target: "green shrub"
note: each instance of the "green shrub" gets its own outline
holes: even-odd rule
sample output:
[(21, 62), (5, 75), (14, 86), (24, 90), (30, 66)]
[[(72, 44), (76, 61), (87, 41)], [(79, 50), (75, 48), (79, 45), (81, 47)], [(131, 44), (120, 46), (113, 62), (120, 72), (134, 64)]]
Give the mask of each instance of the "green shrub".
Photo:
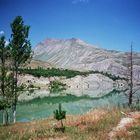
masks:
[(57, 80), (55, 81), (51, 81), (49, 87), (50, 92), (53, 93), (62, 92), (60, 91), (66, 90), (66, 84), (61, 83), (61, 82)]
[(54, 118), (59, 121), (61, 122), (61, 128), (58, 129), (57, 127), (57, 130), (62, 130), (60, 131), (64, 132), (65, 128), (63, 124), (63, 119), (67, 118), (66, 117), (66, 111), (63, 111), (61, 105), (60, 103), (58, 109), (57, 108), (54, 112)]

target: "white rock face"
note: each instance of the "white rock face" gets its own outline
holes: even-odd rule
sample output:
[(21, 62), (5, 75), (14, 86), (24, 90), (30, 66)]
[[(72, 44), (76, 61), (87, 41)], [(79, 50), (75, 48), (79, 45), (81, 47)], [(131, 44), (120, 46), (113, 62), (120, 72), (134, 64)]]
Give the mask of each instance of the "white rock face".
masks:
[(19, 84), (23, 83), (25, 86), (26, 87), (30, 87), (30, 85), (32, 85), (35, 87), (31, 90), (33, 90), (32, 92), (28, 91), (26, 91), (20, 94), (18, 98), (19, 101), (31, 100), (35, 98), (41, 98), (49, 96), (50, 93), (48, 89), (48, 86), (50, 82), (48, 78), (41, 77), (39, 78), (33, 76), (28, 74), (24, 75), (20, 75), (18, 79), (19, 80), (18, 82)]
[[(26, 86), (33, 85), (35, 87), (33, 92), (31, 93), (27, 91), (20, 95), (19, 98), (20, 101), (25, 100), (29, 100), (40, 97), (40, 98), (44, 97), (48, 97), (46, 96), (50, 95), (49, 88), (50, 81), (54, 81), (56, 80), (61, 81), (61, 82), (66, 84), (67, 85), (67, 89), (66, 91), (62, 91), (66, 94), (70, 94), (78, 96), (87, 95), (91, 97), (100, 97), (105, 95), (112, 91), (114, 89), (120, 90), (121, 88), (124, 89), (128, 87), (123, 85), (126, 85), (126, 81), (121, 80), (115, 81), (114, 81), (107, 77), (103, 75), (99, 74), (91, 74), (87, 76), (78, 76), (68, 79), (67, 79), (63, 77), (54, 77), (46, 78), (42, 77), (38, 78), (30, 75), (23, 75), (19, 77), (19, 82), (22, 83), (26, 84)], [(38, 90), (38, 86), (39, 88), (41, 90)]]
[(83, 95), (88, 95), (94, 97), (104, 96), (102, 95), (105, 94), (113, 90), (114, 86), (113, 85), (114, 82), (110, 79), (109, 78), (104, 76), (100, 74), (90, 74), (89, 76), (85, 77), (81, 76), (77, 76), (73, 78), (69, 79), (63, 80), (63, 83), (66, 83), (68, 87), (67, 91), (66, 91), (67, 93), (76, 94), (80, 96)]
[(50, 92), (47, 90), (36, 90), (32, 93), (29, 93), (28, 91), (21, 94), (20, 95), (18, 98), (19, 101), (26, 101), (31, 100), (37, 98), (41, 98), (46, 97), (50, 95)]
[[(102, 71), (121, 76), (126, 76), (127, 70), (126, 65), (128, 62), (128, 53), (116, 51), (102, 49), (90, 44), (86, 43), (83, 41), (79, 39), (71, 38), (73, 39), (48, 39), (43, 42), (39, 43), (35, 48), (34, 51), (34, 59), (37, 60), (45, 61), (57, 66), (58, 67), (72, 69), (84, 71), (85, 70), (95, 70)], [(139, 81), (140, 79), (140, 53), (134, 53), (133, 58), (134, 62), (134, 76), (135, 80)]]
[(33, 85), (38, 87), (47, 88), (47, 84), (48, 86), (50, 82), (48, 78), (42, 77), (38, 78), (28, 74), (24, 75), (20, 75), (19, 79), (19, 83), (23, 83), (27, 85), (28, 86), (29, 85)]

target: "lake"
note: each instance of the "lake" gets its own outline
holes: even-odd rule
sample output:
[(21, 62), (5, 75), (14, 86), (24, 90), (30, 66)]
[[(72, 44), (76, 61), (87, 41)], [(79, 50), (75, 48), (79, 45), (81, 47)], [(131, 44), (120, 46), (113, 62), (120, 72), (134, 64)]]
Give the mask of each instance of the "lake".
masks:
[(67, 115), (72, 115), (81, 114), (86, 112), (93, 108), (100, 108), (105, 107), (107, 108), (120, 105), (122, 104), (126, 104), (127, 102), (126, 96), (125, 96), (123, 92), (118, 92), (114, 90), (115, 91), (113, 91), (102, 97), (91, 98), (91, 97), (86, 96), (82, 96), (78, 97), (73, 95), (59, 96), (54, 97), (56, 96), (51, 97), (51, 96), (43, 98), (39, 98), (26, 102), (24, 102), (18, 103), (17, 108), (17, 121), (21, 122), (25, 122), (34, 120), (46, 118), (52, 116), (53, 116), (53, 111), (57, 109), (58, 108), (58, 104), (60, 103), (62, 104), (62, 108), (67, 112)]

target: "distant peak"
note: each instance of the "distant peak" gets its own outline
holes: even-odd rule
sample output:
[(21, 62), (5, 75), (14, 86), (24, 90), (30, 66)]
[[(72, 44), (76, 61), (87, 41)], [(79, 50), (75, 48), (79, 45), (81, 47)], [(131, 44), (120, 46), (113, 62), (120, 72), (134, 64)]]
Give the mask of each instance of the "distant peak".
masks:
[(86, 43), (84, 41), (78, 38), (72, 38), (68, 40), (78, 43)]
[(90, 44), (78, 38), (73, 37), (71, 38), (66, 38), (68, 39), (64, 38), (48, 38), (43, 41), (39, 43), (38, 44), (38, 45), (42, 45), (43, 46), (47, 44), (61, 43), (65, 43), (65, 42), (69, 43), (73, 43), (78, 45), (79, 44), (85, 46), (91, 46), (97, 48), (97, 46), (93, 45)]
[(75, 38), (73, 37), (69, 40), (77, 41), (78, 39), (79, 38)]
[(78, 42), (76, 41), (80, 42), (78, 41), (85, 42), (77, 38), (72, 37), (72, 38), (65, 39), (59, 38), (48, 38), (43, 41), (43, 42), (47, 42), (58, 41), (73, 41)]

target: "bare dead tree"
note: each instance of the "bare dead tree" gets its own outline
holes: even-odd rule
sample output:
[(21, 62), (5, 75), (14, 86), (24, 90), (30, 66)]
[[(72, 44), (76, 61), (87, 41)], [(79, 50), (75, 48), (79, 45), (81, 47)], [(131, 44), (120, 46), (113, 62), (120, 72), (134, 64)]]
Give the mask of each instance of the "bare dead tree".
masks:
[(131, 43), (131, 50), (129, 58), (130, 62), (130, 68), (129, 66), (130, 74), (129, 85), (130, 89), (129, 94), (128, 100), (129, 99), (128, 105), (130, 106), (132, 104), (133, 100), (133, 47)]
[(139, 87), (135, 89), (134, 88), (135, 84), (134, 83), (134, 76), (133, 78), (134, 71), (133, 67), (134, 63), (133, 65), (134, 61), (133, 54), (133, 44), (131, 43), (130, 53), (128, 53), (128, 59), (127, 70), (128, 68), (127, 73), (127, 77), (128, 81), (129, 91), (127, 95), (128, 97), (128, 105), (131, 106), (134, 100), (134, 95), (140, 88)]

